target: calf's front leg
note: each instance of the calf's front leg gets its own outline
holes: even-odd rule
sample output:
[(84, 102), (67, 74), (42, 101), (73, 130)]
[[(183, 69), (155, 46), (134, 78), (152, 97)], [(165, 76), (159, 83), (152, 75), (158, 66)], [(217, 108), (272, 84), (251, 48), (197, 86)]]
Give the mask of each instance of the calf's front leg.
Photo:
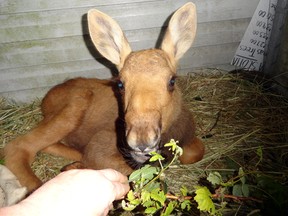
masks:
[[(89, 105), (92, 94), (88, 92), (89, 93), (77, 97), (65, 106), (56, 114), (49, 118), (45, 118), (32, 130), (26, 134), (22, 136), (17, 138), (11, 142), (6, 145), (4, 149), (5, 159), (5, 165), (12, 171), (19, 181), (22, 186), (26, 186), (29, 192), (30, 192), (38, 188), (42, 183), (38, 177), (34, 174), (30, 166), (34, 160), (36, 153), (49, 146), (59, 142), (61, 140), (77, 127), (78, 124), (85, 112), (85, 111)], [(81, 107), (78, 105), (81, 104)]]

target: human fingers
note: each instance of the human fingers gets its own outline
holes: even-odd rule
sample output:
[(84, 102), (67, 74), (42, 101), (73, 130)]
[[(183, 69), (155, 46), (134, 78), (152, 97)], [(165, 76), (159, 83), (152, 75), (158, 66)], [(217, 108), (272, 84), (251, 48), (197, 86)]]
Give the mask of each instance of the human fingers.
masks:
[(113, 182), (114, 187), (113, 192), (115, 196), (115, 198), (113, 199), (120, 200), (118, 199), (123, 199), (123, 197), (127, 194), (130, 189), (130, 188), (129, 184), (124, 183), (126, 184), (124, 184), (119, 182)]
[(126, 176), (119, 172), (115, 170), (111, 169), (102, 169), (104, 170), (99, 170), (99, 172), (100, 172), (109, 180), (113, 182), (117, 182), (124, 183), (128, 184), (128, 180), (127, 176)]
[(98, 172), (100, 172), (109, 180), (110, 180), (113, 185), (113, 191), (114, 199), (120, 199), (124, 197), (130, 189), (130, 187), (128, 183), (128, 177), (115, 170), (111, 169), (105, 169)]

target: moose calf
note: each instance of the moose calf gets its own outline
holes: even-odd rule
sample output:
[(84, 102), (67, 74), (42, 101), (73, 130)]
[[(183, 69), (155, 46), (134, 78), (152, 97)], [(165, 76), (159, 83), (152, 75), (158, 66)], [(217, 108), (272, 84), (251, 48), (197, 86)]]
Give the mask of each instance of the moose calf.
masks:
[(194, 39), (196, 31), (196, 9), (194, 3), (187, 3), (175, 12), (170, 21), (160, 49), (150, 49), (133, 52), (123, 32), (117, 23), (109, 16), (97, 10), (93, 9), (88, 12), (88, 19), (89, 31), (93, 42), (98, 51), (107, 59), (117, 66), (119, 76), (110, 80), (106, 80), (79, 78), (69, 80), (51, 89), (44, 98), (41, 106), (44, 119), (31, 131), (7, 144), (5, 148), (6, 165), (17, 177), (22, 185), (27, 187), (31, 192), (42, 184), (33, 172), (30, 167), (37, 152), (42, 151), (69, 158), (77, 162), (67, 166), (66, 169), (77, 168), (90, 168), (95, 169), (112, 168), (128, 175), (133, 169), (138, 168), (149, 160), (149, 152), (156, 151), (164, 155), (169, 159), (172, 155), (162, 146), (172, 139), (178, 140), (185, 153), (179, 159), (184, 164), (193, 163), (202, 159), (204, 152), (204, 147), (202, 143), (195, 135), (195, 127), (191, 113), (185, 107), (182, 101), (180, 91), (175, 82), (177, 62), (190, 47)]

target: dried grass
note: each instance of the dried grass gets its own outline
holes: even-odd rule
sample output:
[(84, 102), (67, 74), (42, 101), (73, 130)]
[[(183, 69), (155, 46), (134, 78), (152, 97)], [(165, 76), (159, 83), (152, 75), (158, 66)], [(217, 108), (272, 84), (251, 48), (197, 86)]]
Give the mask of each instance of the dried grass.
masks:
[[(186, 185), (188, 188), (192, 186), (194, 182), (198, 181), (199, 177), (204, 176), (208, 171), (217, 170), (222, 172), (233, 173), (240, 166), (248, 170), (258, 170), (275, 176), (284, 177), (288, 174), (288, 101), (284, 98), (270, 91), (263, 90), (263, 86), (270, 81), (252, 75), (253, 79), (248, 80), (237, 74), (231, 74), (213, 69), (207, 69), (200, 71), (203, 73), (190, 74), (186, 77), (179, 77), (178, 82), (183, 91), (183, 95), (188, 107), (194, 114), (197, 125), (197, 135), (202, 138), (206, 148), (206, 153), (204, 159), (196, 164), (188, 165), (178, 165), (171, 168), (167, 174), (168, 178), (168, 185), (178, 189), (181, 185)], [(1, 98), (0, 103), (0, 131), (1, 137), (0, 144), (2, 148), (8, 141), (32, 128), (41, 118), (41, 114), (39, 108), (39, 101), (29, 104), (20, 105), (10, 104), (5, 100)], [(43, 180), (47, 180), (57, 174), (62, 165), (64, 165), (68, 162), (59, 158), (41, 154), (37, 159), (33, 166), (36, 173)], [(263, 151), (263, 158), (261, 162), (257, 151), (260, 147)]]
[(30, 104), (26, 104), (18, 105), (12, 102), (7, 100), (4, 98), (0, 98), (0, 132), (1, 136), (0, 143), (0, 148), (2, 148), (12, 139), (19, 135), (24, 133), (32, 128), (42, 118), (39, 106), (41, 101), (37, 100)]
[[(183, 94), (189, 108), (194, 114), (197, 124), (197, 133), (202, 139), (206, 147), (206, 153), (204, 159), (195, 164), (189, 165), (179, 165), (169, 170), (168, 177), (170, 181), (169, 186), (178, 190), (183, 184), (189, 188), (193, 187), (200, 178), (206, 176), (208, 172), (213, 170), (234, 174), (240, 166), (247, 170), (264, 172), (273, 176), (282, 178), (283, 182), (287, 181), (288, 171), (288, 101), (281, 96), (263, 88), (269, 80), (256, 78), (247, 80), (238, 74), (229, 74), (219, 71), (206, 69), (202, 74), (192, 74), (179, 80), (183, 90)], [(261, 148), (263, 152), (263, 158), (261, 162), (257, 152)]]

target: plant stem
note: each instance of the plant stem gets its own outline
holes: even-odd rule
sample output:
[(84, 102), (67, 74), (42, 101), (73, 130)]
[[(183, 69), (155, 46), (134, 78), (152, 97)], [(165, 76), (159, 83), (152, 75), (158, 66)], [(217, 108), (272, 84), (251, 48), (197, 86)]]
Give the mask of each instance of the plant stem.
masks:
[(163, 165), (160, 159), (158, 159), (161, 169), (162, 171), (163, 169)]
[(178, 154), (176, 153), (171, 161), (167, 166), (163, 167), (162, 163), (161, 163), (159, 159), (160, 164), (161, 168), (161, 169), (158, 175), (156, 176), (149, 182), (144, 186), (142, 187), (144, 188), (146, 187), (153, 182), (159, 178), (160, 178), (160, 177), (164, 171), (168, 169), (171, 164), (176, 160), (177, 157), (178, 159)]
[(212, 194), (212, 198), (222, 198), (220, 197), (228, 198), (240, 201), (250, 200), (260, 203), (262, 203), (262, 201), (258, 199), (251, 197), (243, 197), (231, 195), (225, 194)]
[(190, 200), (194, 197), (190, 196), (179, 196), (181, 197), (174, 195), (170, 194), (166, 194), (166, 198), (169, 199), (178, 200), (182, 199), (186, 200)]

